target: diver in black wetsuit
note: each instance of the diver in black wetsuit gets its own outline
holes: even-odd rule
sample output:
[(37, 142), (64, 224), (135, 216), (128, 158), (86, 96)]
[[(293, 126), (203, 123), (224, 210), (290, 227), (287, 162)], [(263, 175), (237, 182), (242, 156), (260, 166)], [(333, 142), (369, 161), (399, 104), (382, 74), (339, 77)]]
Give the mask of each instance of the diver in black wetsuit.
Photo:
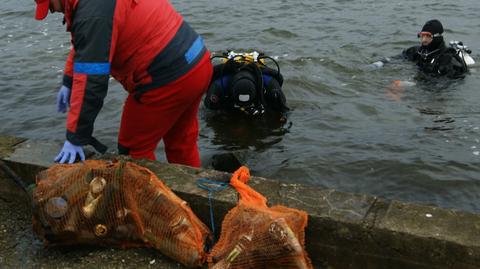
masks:
[(427, 74), (434, 76), (445, 76), (451, 78), (462, 78), (468, 70), (467, 65), (464, 60), (455, 48), (446, 46), (442, 35), (443, 31), (443, 27), (439, 20), (430, 20), (425, 23), (422, 29), (417, 35), (421, 43), (420, 45), (411, 47), (403, 51), (402, 56), (407, 59), (416, 63), (420, 70)]
[(256, 52), (238, 54), (231, 51), (220, 57), (225, 58), (225, 62), (214, 66), (214, 71), (212, 80), (204, 101), (205, 106), (209, 109), (213, 110), (240, 111), (249, 116), (258, 116), (263, 114), (267, 110), (279, 112), (283, 118), (290, 109), (287, 107), (285, 95), (282, 91), (283, 77), (280, 73), (278, 64), (274, 61), (277, 66), (277, 71), (263, 64), (266, 58), (273, 60), (269, 57)]

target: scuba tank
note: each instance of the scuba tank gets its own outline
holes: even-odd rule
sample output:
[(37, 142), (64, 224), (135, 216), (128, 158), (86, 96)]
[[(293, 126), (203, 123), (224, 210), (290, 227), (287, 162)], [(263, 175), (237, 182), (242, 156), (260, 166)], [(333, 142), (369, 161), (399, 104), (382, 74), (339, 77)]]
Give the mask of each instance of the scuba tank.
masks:
[(255, 105), (255, 101), (259, 92), (257, 88), (258, 88), (256, 76), (248, 70), (241, 70), (232, 77), (230, 85), (231, 91), (231, 97), (235, 100), (235, 104), (241, 110), (249, 109), (249, 111), (244, 111), (253, 116), (264, 113), (263, 108), (257, 109)]
[(450, 47), (451, 47), (456, 50), (457, 54), (464, 62), (466, 66), (470, 66), (475, 64), (475, 62), (473, 58), (470, 55), (472, 52), (467, 46), (462, 43), (464, 42), (458, 41), (450, 41), (449, 43)]

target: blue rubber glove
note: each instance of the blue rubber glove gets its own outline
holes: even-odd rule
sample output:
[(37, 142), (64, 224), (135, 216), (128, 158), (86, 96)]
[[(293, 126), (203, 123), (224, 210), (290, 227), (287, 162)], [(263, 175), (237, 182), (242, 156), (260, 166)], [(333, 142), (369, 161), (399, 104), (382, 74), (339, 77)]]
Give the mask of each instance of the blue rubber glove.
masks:
[(57, 95), (56, 106), (57, 104), (57, 112), (65, 113), (67, 111), (70, 104), (70, 99), (71, 89), (67, 87), (62, 85)]
[(77, 146), (72, 144), (68, 141), (65, 141), (64, 145), (62, 149), (59, 154), (55, 157), (54, 161), (60, 163), (65, 163), (68, 158), (68, 163), (70, 164), (74, 163), (76, 158), (77, 154), (79, 155), (81, 160), (84, 161), (85, 159), (85, 155), (82, 146)]

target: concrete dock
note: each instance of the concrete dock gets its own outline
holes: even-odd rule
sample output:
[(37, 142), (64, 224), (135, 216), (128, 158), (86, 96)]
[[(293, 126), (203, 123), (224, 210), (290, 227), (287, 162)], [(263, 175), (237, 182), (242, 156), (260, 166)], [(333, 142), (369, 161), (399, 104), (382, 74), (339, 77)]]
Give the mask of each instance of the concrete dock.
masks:
[[(467, 269), (480, 268), (480, 215), (454, 210), (397, 201), (389, 201), (366, 195), (347, 193), (296, 184), (286, 184), (274, 179), (259, 178), (254, 176), (248, 184), (268, 198), (270, 205), (279, 204), (304, 210), (310, 215), (306, 235), (306, 248), (316, 268), (343, 269), (365, 268), (412, 269), (450, 268)], [(89, 268), (93, 267), (104, 268), (183, 268), (152, 249), (132, 249), (128, 250), (78, 247), (65, 249), (52, 248), (44, 249), (31, 230), (31, 220), (28, 197), (0, 170), (0, 264), (2, 268)], [(134, 161), (148, 168), (158, 175), (176, 194), (186, 201), (201, 220), (209, 226), (210, 220), (207, 192), (198, 188), (196, 182), (198, 178), (227, 179), (229, 174), (212, 170), (195, 169), (190, 167), (143, 160)], [(35, 174), (53, 164), (51, 160), (61, 145), (16, 137), (0, 136), (0, 158), (25, 181), (33, 183)], [(219, 230), (223, 217), (237, 202), (237, 192), (230, 188), (215, 194), (214, 204), (216, 229)]]

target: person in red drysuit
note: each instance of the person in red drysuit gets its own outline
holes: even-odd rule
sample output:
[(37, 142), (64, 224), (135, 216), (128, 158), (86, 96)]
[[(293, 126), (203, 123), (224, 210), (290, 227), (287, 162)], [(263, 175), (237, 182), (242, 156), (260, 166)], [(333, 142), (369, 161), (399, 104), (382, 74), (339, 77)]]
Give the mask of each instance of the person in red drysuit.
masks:
[(91, 145), (102, 153), (107, 149), (92, 136), (95, 119), (101, 108), (107, 92), (109, 75), (118, 80), (129, 93), (124, 105), (118, 140), (119, 154), (128, 154), (134, 158), (156, 159), (154, 152), (159, 142), (163, 139), (168, 162), (200, 167), (200, 159), (197, 145), (198, 131), (197, 113), (200, 101), (210, 82), (212, 74), (209, 51), (205, 47), (202, 39), (189, 25), (167, 0), (36, 0), (36, 20), (43, 20), (50, 12), (64, 12), (64, 21), (71, 36), (73, 45), (66, 64), (62, 86), (57, 96), (57, 110), (62, 113), (68, 110), (66, 140), (62, 149), (54, 160), (61, 163), (73, 163), (78, 154), (81, 160), (85, 159), (83, 145)]

